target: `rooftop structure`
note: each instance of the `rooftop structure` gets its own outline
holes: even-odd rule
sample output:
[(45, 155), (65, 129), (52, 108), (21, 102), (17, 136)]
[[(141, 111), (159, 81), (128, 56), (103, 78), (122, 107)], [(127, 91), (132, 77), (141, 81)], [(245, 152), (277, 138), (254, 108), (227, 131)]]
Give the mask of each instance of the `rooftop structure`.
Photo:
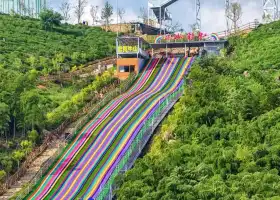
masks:
[(168, 11), (167, 8), (171, 5), (178, 1), (179, 0), (149, 0), (151, 5), (151, 9), (152, 9), (155, 15), (159, 22), (161, 21), (159, 20), (172, 20), (172, 16), (171, 15)]
[[(164, 23), (167, 21), (172, 21), (172, 16), (170, 12), (169, 12), (167, 8), (171, 5), (178, 1), (179, 0), (148, 0), (149, 2), (149, 10), (151, 9), (158, 22), (160, 26), (160, 35), (161, 33), (161, 32), (163, 24)], [(149, 17), (150, 19), (150, 14)], [(149, 22), (149, 19), (148, 20)]]
[(145, 51), (150, 48), (150, 44), (146, 42), (143, 38), (137, 37), (119, 37), (116, 39), (117, 53), (117, 77), (120, 79), (124, 79), (128, 78), (131, 73), (136, 73), (136, 74), (140, 73), (144, 66), (147, 59), (151, 56)]
[(126, 58), (149, 58), (149, 56), (146, 52), (145, 50), (150, 48), (150, 44), (140, 37), (117, 37), (116, 41), (116, 45), (117, 49), (116, 48), (117, 53), (117, 57)]

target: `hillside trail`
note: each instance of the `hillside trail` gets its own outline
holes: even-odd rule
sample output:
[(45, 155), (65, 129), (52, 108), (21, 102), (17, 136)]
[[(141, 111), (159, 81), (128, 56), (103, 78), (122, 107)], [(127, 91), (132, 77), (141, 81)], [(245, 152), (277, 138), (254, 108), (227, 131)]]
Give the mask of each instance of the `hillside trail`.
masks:
[[(66, 146), (66, 144), (64, 138), (61, 138), (54, 141), (47, 147), (45, 151), (36, 158), (28, 169), (24, 176), (23, 176), (10, 188), (4, 194), (0, 196), (0, 200), (7, 200), (15, 196), (16, 193), (23, 189), (24, 186), (33, 180), (36, 175), (40, 170), (43, 165), (46, 161), (54, 156), (59, 150), (59, 146)], [(75, 122), (74, 122), (67, 127), (64, 131), (64, 133), (68, 133), (72, 134), (77, 123), (82, 119), (84, 115), (83, 115)]]

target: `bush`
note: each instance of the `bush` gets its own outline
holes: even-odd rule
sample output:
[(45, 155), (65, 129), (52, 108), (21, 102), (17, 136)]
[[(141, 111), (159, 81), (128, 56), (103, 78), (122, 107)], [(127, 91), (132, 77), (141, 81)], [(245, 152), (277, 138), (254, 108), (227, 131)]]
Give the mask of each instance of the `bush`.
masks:
[(61, 24), (61, 20), (63, 20), (63, 18), (60, 13), (56, 12), (55, 12), (52, 10), (46, 9), (41, 12), (40, 12), (39, 16), (43, 26), (46, 30), (50, 30), (50, 29), (52, 30), (54, 26), (59, 26)]
[(2, 183), (6, 180), (4, 179), (6, 176), (6, 172), (4, 170), (0, 170), (0, 182), (2, 182)]
[(33, 131), (30, 131), (26, 134), (28, 134), (28, 139), (34, 144), (36, 144), (37, 143), (39, 139), (39, 135), (37, 131), (35, 130), (31, 130)]

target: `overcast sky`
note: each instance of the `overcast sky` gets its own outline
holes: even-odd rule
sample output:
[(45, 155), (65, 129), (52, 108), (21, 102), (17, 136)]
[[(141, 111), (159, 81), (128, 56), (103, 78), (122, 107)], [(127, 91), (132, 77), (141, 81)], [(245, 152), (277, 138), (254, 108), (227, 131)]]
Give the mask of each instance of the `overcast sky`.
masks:
[[(210, 33), (213, 32), (217, 32), (225, 30), (226, 27), (224, 5), (225, 0), (201, 0), (201, 9), (202, 31)], [(195, 24), (195, 0), (180, 0), (171, 6), (170, 5), (169, 10), (172, 14), (174, 22), (180, 22), (185, 30), (190, 31), (190, 24)], [(237, 0), (241, 3), (243, 12), (242, 18), (240, 23), (243, 24), (254, 21), (254, 19), (261, 19), (262, 13), (262, 0)], [(148, 5), (147, 0), (118, 0), (119, 8), (124, 8), (126, 12), (124, 18), (125, 21), (128, 22), (132, 20), (137, 20), (139, 13), (140, 7), (147, 7)], [(97, 5), (102, 8), (106, 0), (88, 0), (88, 7), (86, 8), (86, 12), (82, 19), (88, 21), (91, 25), (91, 18), (89, 12), (90, 5)], [(55, 10), (59, 10), (59, 6), (63, 0), (49, 0), (49, 6), (55, 9)], [(109, 2), (113, 7), (115, 12), (116, 8), (116, 0), (109, 0)], [(73, 4), (78, 0), (70, 0)], [(72, 20), (76, 20), (74, 16), (72, 16)], [(115, 14), (113, 18), (115, 18)]]

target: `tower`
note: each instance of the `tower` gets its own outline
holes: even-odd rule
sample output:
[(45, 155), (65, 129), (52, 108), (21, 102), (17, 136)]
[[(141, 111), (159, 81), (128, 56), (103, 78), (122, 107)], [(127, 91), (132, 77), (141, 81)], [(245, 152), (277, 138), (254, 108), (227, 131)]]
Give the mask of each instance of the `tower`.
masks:
[(196, 29), (200, 30), (201, 28), (201, 7), (200, 0), (196, 0), (195, 4), (196, 2)]
[(268, 22), (269, 22), (277, 20), (279, 16), (278, 15), (278, 0), (263, 0), (263, 21)]
[[(160, 35), (162, 32), (162, 28), (163, 22), (167, 21), (171, 21), (172, 19), (172, 15), (168, 12), (167, 8), (171, 5), (178, 1), (179, 0), (148, 0), (149, 9), (150, 9), (153, 11), (154, 15), (157, 19), (158, 23), (160, 27)], [(148, 13), (148, 18), (150, 18), (149, 14)], [(149, 22), (149, 19), (148, 20)]]

